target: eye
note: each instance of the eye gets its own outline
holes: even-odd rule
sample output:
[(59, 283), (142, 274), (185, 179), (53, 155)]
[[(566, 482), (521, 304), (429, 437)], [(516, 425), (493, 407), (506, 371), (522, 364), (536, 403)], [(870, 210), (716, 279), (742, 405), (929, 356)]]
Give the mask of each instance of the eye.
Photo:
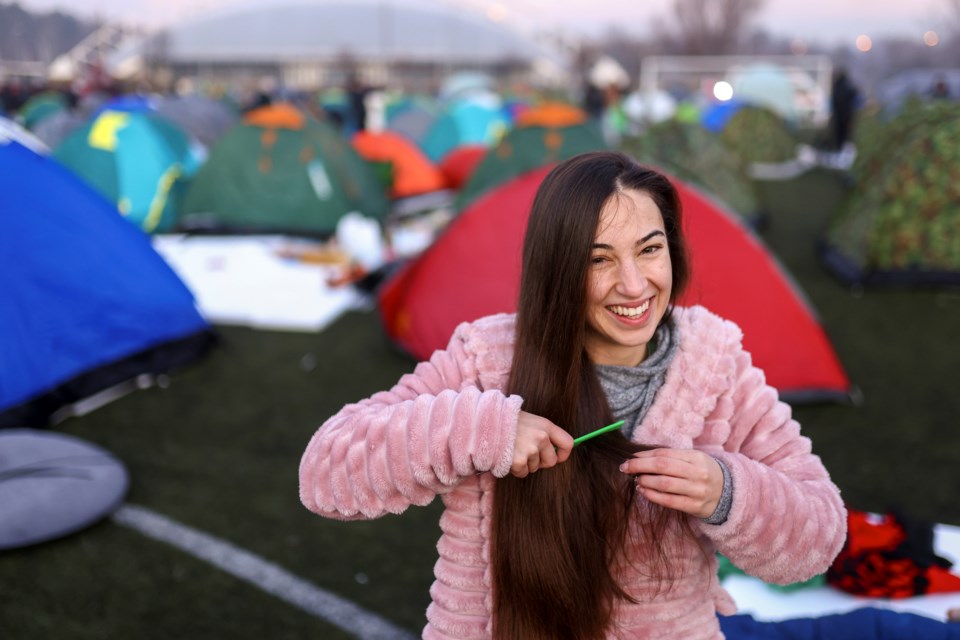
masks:
[(593, 265), (597, 265), (602, 264), (607, 261), (607, 257), (600, 255), (595, 255), (590, 257), (590, 263)]
[(663, 245), (659, 243), (648, 245), (644, 247), (640, 250), (640, 255), (648, 255), (653, 254), (662, 249)]

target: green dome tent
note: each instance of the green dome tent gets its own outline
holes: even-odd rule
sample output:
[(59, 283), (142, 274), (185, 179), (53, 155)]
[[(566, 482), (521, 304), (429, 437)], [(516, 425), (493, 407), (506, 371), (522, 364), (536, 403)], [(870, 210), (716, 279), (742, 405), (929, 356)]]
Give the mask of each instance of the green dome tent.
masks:
[(622, 150), (642, 162), (662, 168), (687, 182), (695, 184), (703, 188), (747, 220), (753, 220), (759, 217), (760, 207), (755, 185), (747, 176), (740, 158), (721, 142), (719, 137), (696, 123), (687, 123), (673, 119), (656, 124), (645, 131), (642, 135), (627, 137), (621, 143)]
[(733, 115), (721, 131), (721, 139), (726, 146), (740, 157), (745, 164), (760, 163), (774, 163), (783, 162), (795, 158), (797, 153), (797, 142), (786, 121), (769, 108), (756, 106), (744, 106)]
[(915, 126), (899, 137), (896, 149), (887, 154), (887, 161), (861, 180), (837, 216), (831, 221), (820, 247), (820, 257), (826, 267), (846, 283), (861, 285), (884, 284), (921, 284), (960, 283), (960, 147), (955, 143), (960, 137), (960, 117), (955, 117)]
[(325, 237), (332, 234), (341, 218), (352, 211), (381, 221), (388, 211), (388, 202), (384, 188), (369, 165), (359, 157), (346, 138), (329, 125), (309, 117), (288, 104), (277, 104), (251, 111), (214, 146), (206, 163), (197, 174), (184, 202), (180, 228), (190, 231), (217, 231), (251, 233), (286, 233)]
[(562, 127), (542, 126), (531, 126), (517, 127), (508, 132), (497, 145), (489, 150), (477, 166), (456, 199), (455, 208), (460, 212), (485, 193), (521, 174), (568, 158), (583, 152), (609, 148), (596, 124), (585, 122)]
[(865, 110), (858, 115), (855, 126), (853, 138), (857, 151), (856, 158), (851, 168), (851, 178), (856, 182), (869, 181), (894, 156), (898, 155), (905, 142), (920, 128), (931, 129), (946, 121), (960, 119), (960, 105), (952, 101), (924, 101), (917, 99), (912, 99), (905, 102), (901, 111), (891, 118), (879, 110)]

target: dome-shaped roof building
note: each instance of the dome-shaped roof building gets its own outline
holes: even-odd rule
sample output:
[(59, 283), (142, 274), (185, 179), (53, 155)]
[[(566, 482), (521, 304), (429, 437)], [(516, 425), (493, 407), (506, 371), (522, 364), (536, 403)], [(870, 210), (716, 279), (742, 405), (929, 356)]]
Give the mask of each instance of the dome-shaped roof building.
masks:
[(408, 0), (354, 0), (257, 7), (214, 14), (172, 27), (154, 37), (142, 51), (149, 67), (166, 69), (175, 79), (189, 77), (200, 80), (229, 81), (244, 77), (272, 77), (285, 86), (305, 90), (344, 83), (346, 77), (356, 75), (365, 83), (400, 86), (414, 90), (434, 90), (445, 75), (468, 69), (488, 72), (507, 80), (523, 80), (537, 84), (555, 85), (565, 79), (565, 63), (558, 55), (508, 27), (485, 16), (440, 6), (414, 5)]

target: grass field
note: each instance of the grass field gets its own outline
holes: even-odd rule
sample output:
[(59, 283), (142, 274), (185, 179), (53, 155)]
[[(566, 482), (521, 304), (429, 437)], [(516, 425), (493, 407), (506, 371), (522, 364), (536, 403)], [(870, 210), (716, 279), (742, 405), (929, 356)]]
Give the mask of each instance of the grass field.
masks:
[[(345, 404), (391, 384), (414, 363), (387, 343), (374, 311), (350, 313), (321, 334), (295, 334), (220, 327), (224, 345), (201, 363), (174, 376), (168, 388), (153, 388), (127, 396), (90, 414), (61, 423), (56, 429), (101, 445), (125, 462), (131, 475), (130, 502), (231, 542), (416, 634), (423, 625), (438, 533), (438, 504), (374, 522), (336, 523), (312, 515), (298, 503), (297, 468), (305, 443), (321, 421)], [(852, 380), (864, 394), (862, 404), (801, 406), (794, 411), (851, 507), (879, 511), (895, 505), (918, 517), (959, 525), (960, 395), (954, 388), (958, 361), (955, 341), (960, 322), (960, 291), (926, 290), (869, 291), (854, 296), (825, 273), (815, 259), (813, 245), (831, 211), (843, 200), (845, 187), (836, 175), (818, 170), (786, 183), (762, 185), (762, 196), (771, 220), (762, 235), (806, 293), (819, 314)], [(349, 638), (347, 633), (182, 552), (109, 520), (78, 534), (38, 546), (0, 554), (0, 638), (14, 640), (220, 638), (252, 639)]]

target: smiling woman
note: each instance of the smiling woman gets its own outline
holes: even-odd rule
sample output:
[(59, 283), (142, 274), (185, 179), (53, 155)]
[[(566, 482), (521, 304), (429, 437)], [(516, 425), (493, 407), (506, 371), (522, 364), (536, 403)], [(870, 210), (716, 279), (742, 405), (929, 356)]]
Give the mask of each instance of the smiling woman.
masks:
[(588, 289), (588, 331), (586, 349), (592, 361), (599, 365), (637, 366), (646, 356), (647, 346), (667, 311), (672, 297), (672, 281), (671, 260), (662, 216), (659, 207), (647, 193), (630, 189), (611, 197), (601, 211), (597, 239), (593, 246)]
[[(335, 519), (370, 519), (429, 503), (440, 494), (446, 508), (424, 638), (577, 639), (628, 637), (716, 640), (722, 638), (717, 614), (734, 613), (733, 600), (718, 584), (715, 550), (765, 582), (800, 582), (825, 571), (845, 540), (845, 511), (838, 492), (790, 413), (742, 348), (740, 329), (701, 307), (674, 307), (689, 277), (678, 195), (668, 178), (617, 152), (591, 152), (561, 162), (546, 176), (534, 199), (524, 242), (518, 311), (460, 324), (448, 344), (390, 389), (344, 407), (314, 434), (300, 462), (300, 497), (307, 509)], [(617, 419), (623, 426), (573, 447), (584, 436)]]

